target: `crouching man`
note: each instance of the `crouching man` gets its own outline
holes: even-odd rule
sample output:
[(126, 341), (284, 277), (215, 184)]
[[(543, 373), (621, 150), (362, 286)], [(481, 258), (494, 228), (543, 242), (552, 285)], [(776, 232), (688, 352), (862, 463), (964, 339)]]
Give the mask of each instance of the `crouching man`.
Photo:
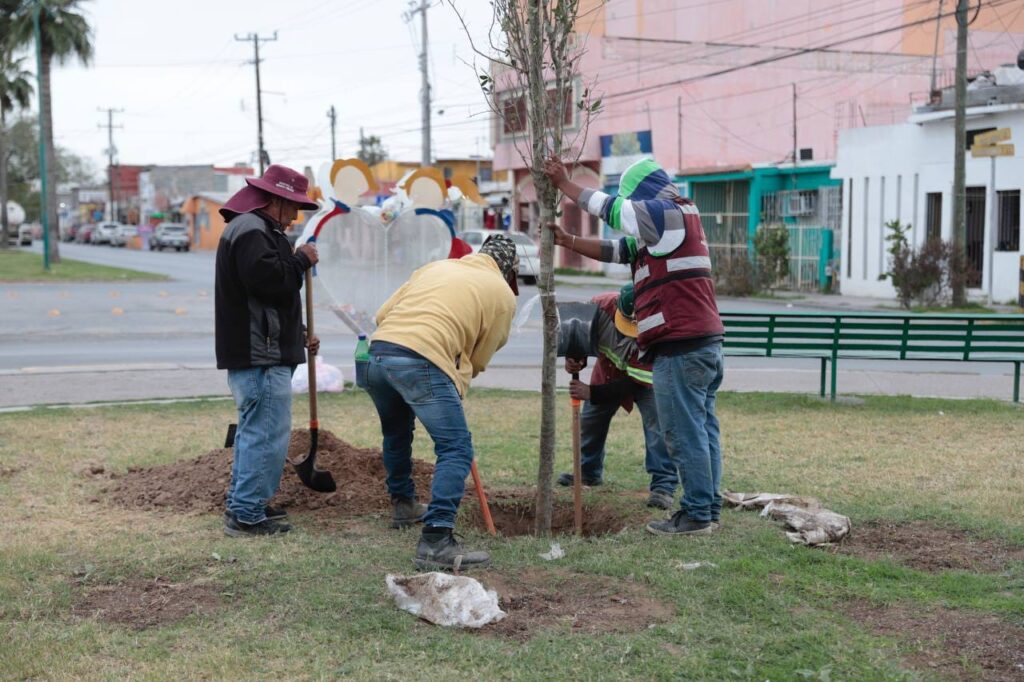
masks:
[[(594, 486), (602, 484), (606, 442), (611, 420), (621, 406), (628, 414), (635, 404), (641, 413), (645, 442), (645, 468), (651, 478), (647, 506), (667, 510), (673, 506), (675, 492), (679, 482), (678, 472), (661, 435), (652, 382), (651, 364), (640, 361), (636, 339), (638, 332), (634, 314), (634, 295), (632, 283), (624, 285), (620, 292), (599, 294), (590, 301), (598, 306), (595, 318), (598, 357), (589, 385), (575, 379), (570, 384), (571, 397), (584, 401), (581, 417), (581, 464), (583, 485)], [(586, 366), (586, 358), (566, 358), (566, 372), (577, 373)], [(564, 473), (558, 479), (559, 485), (572, 486), (572, 473)]]
[[(462, 402), (471, 379), (484, 370), (494, 353), (506, 344), (516, 308), (518, 261), (515, 243), (504, 235), (494, 235), (483, 244), (478, 254), (430, 263), (417, 270), (405, 284), (382, 305), (376, 315), (377, 331), (372, 335), (368, 362), (357, 364), (357, 381), (371, 396), (381, 421), (383, 457), (393, 509), (393, 527), (406, 527), (422, 519), (424, 523), (414, 562), (419, 569), (485, 568), (491, 561), (487, 552), (468, 552), (452, 537), (455, 521), (474, 454)], [(436, 460), (429, 507), (417, 503), (412, 474), (412, 445), (417, 417), (434, 441)]]

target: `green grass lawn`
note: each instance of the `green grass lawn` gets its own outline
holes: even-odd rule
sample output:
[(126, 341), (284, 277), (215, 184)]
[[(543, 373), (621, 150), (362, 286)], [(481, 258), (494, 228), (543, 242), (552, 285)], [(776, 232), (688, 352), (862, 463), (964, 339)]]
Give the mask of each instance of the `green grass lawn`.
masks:
[[(490, 550), (495, 565), (486, 575), (500, 582), (528, 576), (562, 586), (593, 581), (626, 586), (665, 606), (670, 616), (644, 629), (596, 633), (573, 628), (570, 615), (519, 640), (432, 627), (395, 608), (384, 588), (385, 573), (410, 573), (416, 533), (391, 531), (380, 516), (341, 521), (296, 515), (294, 533), (278, 538), (235, 540), (223, 536), (219, 516), (134, 511), (91, 501), (108, 482), (80, 474), (83, 463), (97, 463), (114, 472), (190, 458), (219, 446), (234, 411), (229, 401), (34, 411), (0, 416), (0, 679), (407, 679), (865, 680), (938, 679), (949, 671), (922, 663), (925, 653), (945, 645), (878, 631), (850, 614), (865, 608), (992, 619), (999, 631), (1024, 627), (1024, 562), (1009, 562), (1000, 572), (918, 571), (898, 563), (791, 546), (778, 526), (750, 512), (726, 511), (721, 532), (705, 538), (663, 539), (644, 533), (641, 521), (621, 533), (588, 539), (558, 538), (568, 556), (550, 564), (539, 557), (550, 541), (537, 538), (488, 538), (462, 525), (469, 544)], [(1018, 408), (1000, 402), (868, 397), (859, 405), (834, 405), (801, 395), (723, 394), (720, 398), (726, 488), (814, 495), (859, 527), (872, 520), (915, 521), (962, 530), (1013, 547), (1024, 545), (1024, 416)], [(531, 392), (471, 391), (466, 404), (482, 476), (490, 490), (522, 488), (534, 481), (539, 401)], [(174, 623), (139, 630), (79, 613), (75, 607), (91, 589), (157, 579), (201, 588), (211, 595), (209, 607)], [(588, 501), (642, 511), (646, 480), (639, 415), (617, 415), (609, 439), (605, 486), (587, 490)], [(322, 395), (320, 425), (357, 446), (379, 447), (379, 424), (366, 394)], [(559, 400), (559, 472), (571, 467), (568, 400)], [(984, 678), (980, 662), (965, 657), (953, 677)], [(432, 460), (430, 440), (419, 428), (415, 456)], [(295, 400), (294, 424), (303, 425), (306, 401)], [(682, 571), (682, 562), (709, 561), (716, 566)]]
[(0, 282), (49, 282), (72, 281), (163, 281), (169, 279), (164, 275), (108, 266), (94, 264), (63, 258), (60, 263), (51, 264), (49, 273), (43, 269), (42, 256), (38, 254), (10, 249), (6, 251), (0, 251)]

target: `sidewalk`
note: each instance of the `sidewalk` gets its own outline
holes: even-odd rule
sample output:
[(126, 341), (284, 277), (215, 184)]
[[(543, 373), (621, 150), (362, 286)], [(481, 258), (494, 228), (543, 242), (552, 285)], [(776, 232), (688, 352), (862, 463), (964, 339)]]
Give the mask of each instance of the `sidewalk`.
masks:
[[(37, 368), (0, 372), (0, 410), (8, 411), (41, 405), (81, 405), (86, 403), (206, 397), (230, 397), (225, 372), (209, 366), (150, 365), (59, 368)], [(969, 374), (929, 372), (918, 373), (846, 369), (840, 364), (838, 375), (839, 395), (903, 395), (960, 399), (987, 398), (1008, 401), (1012, 394), (1012, 376), (1004, 374)], [(803, 393), (816, 396), (819, 386), (819, 370), (809, 365), (806, 369), (773, 367), (770, 360), (762, 367), (727, 367), (722, 391)], [(472, 387), (540, 391), (540, 368), (535, 366), (501, 366), (491, 368), (474, 379)], [(556, 374), (558, 387), (567, 388), (570, 376), (559, 370)], [(347, 380), (352, 382), (353, 366), (341, 366)], [(580, 378), (589, 379), (586, 370)]]

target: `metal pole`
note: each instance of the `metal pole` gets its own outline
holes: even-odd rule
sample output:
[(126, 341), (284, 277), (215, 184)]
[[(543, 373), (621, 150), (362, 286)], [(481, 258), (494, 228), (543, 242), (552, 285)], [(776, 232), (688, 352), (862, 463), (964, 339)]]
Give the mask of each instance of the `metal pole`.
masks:
[[(41, 184), (41, 210), (40, 217), (43, 235), (43, 270), (50, 271), (50, 234), (47, 207), (47, 174), (45, 153), (44, 126), (43, 108), (40, 101), (39, 112), (39, 165)], [(43, 65), (40, 22), (41, 0), (36, 0), (33, 10), (34, 34), (36, 45), (37, 69), (37, 91), (41, 99), (43, 93), (42, 86), (42, 79)]]
[(683, 117), (681, 103), (681, 96), (677, 96), (677, 167), (680, 171), (684, 168), (682, 159), (683, 149)]
[(793, 162), (795, 168), (798, 160), (798, 156), (797, 123), (797, 92), (796, 83), (792, 83), (792, 134)]
[(326, 114), (330, 121), (331, 135), (331, 158), (332, 162), (337, 158), (336, 151), (336, 111), (333, 104)]
[(428, 69), (428, 37), (427, 14), (428, 5), (427, 0), (422, 0), (419, 10), (421, 14), (422, 28), (422, 49), (420, 60), (422, 83), (422, 124), (423, 128), (422, 145), (422, 166), (426, 167), (431, 165), (431, 96)]
[(933, 53), (932, 68), (929, 99), (933, 98), (936, 92), (937, 86), (937, 57), (939, 42), (941, 31), (941, 25), (943, 5), (944, 0), (939, 0), (939, 10), (936, 19), (936, 28), (934, 48)]
[(998, 234), (998, 215), (996, 181), (996, 157), (992, 155), (990, 169), (990, 223), (986, 239), (988, 248), (986, 249), (987, 261), (985, 272), (987, 299), (989, 305), (993, 304), (993, 286), (994, 256)]
[[(958, 0), (956, 15), (958, 29), (957, 38), (955, 95), (955, 110), (953, 212), (952, 237), (954, 254), (961, 265), (965, 256), (966, 228), (965, 165), (966, 140), (965, 119), (966, 100), (968, 27), (967, 14), (969, 0)], [(954, 306), (963, 306), (966, 302), (966, 283), (961, 267), (957, 267), (952, 280), (952, 302)]]

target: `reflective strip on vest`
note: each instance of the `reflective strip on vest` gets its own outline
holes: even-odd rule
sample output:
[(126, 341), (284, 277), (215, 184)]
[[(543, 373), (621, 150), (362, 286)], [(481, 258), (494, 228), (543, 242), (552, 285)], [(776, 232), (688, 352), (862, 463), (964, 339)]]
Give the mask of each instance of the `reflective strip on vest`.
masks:
[(623, 370), (627, 367), (626, 362), (610, 348), (604, 345), (599, 345), (599, 352), (605, 355), (618, 369)]
[(671, 272), (696, 269), (711, 269), (711, 262), (710, 257), (704, 256), (690, 256), (681, 258), (669, 259), (666, 263), (667, 271)]
[(637, 269), (634, 275), (634, 284), (638, 284), (644, 279), (648, 277), (650, 273), (650, 268), (646, 265)]
[(638, 321), (638, 331), (641, 333), (646, 332), (665, 323), (665, 316), (660, 312), (656, 314)]
[(628, 376), (633, 379), (649, 385), (653, 385), (653, 372), (630, 366), (626, 371)]

